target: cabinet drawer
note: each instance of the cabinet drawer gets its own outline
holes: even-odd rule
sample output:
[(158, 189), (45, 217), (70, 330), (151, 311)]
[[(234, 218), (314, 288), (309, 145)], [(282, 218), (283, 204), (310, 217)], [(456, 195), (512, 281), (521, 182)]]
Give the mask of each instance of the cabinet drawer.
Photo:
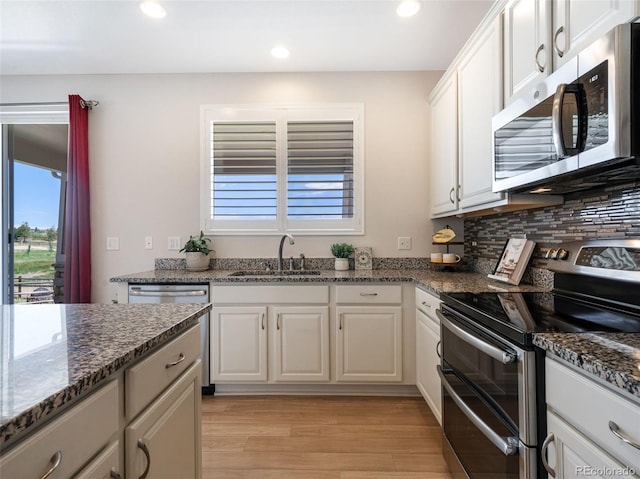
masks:
[(416, 307), (421, 310), (431, 318), (435, 321), (439, 323), (438, 319), (435, 312), (440, 306), (441, 300), (436, 296), (421, 289), (416, 288), (415, 293), (415, 299)]
[(402, 302), (402, 285), (356, 285), (342, 286), (336, 286), (336, 302), (339, 304), (355, 303), (356, 304), (398, 304)]
[(636, 444), (640, 444), (640, 405), (630, 399), (626, 399), (583, 375), (547, 357), (546, 362), (546, 400), (548, 407), (591, 440), (627, 466), (640, 470), (640, 451), (616, 437), (609, 427), (610, 422), (616, 423), (620, 434)]
[(0, 459), (0, 476), (4, 478), (40, 478), (54, 465), (54, 457), (58, 454), (60, 461), (58, 466), (50, 476), (51, 479), (66, 478), (71, 476), (109, 442), (118, 429), (119, 417), (118, 384), (116, 380), (111, 382), (78, 403), (42, 429), (36, 432)]
[(125, 411), (128, 419), (132, 419), (189, 367), (200, 356), (200, 327), (197, 325), (150, 355), (146, 359), (125, 371)]
[(246, 304), (261, 304), (312, 303), (326, 304), (329, 300), (329, 289), (327, 285), (266, 285), (262, 286), (250, 285), (243, 285), (223, 286), (214, 285), (211, 290), (211, 300), (215, 305), (220, 304), (231, 304), (235, 303)]

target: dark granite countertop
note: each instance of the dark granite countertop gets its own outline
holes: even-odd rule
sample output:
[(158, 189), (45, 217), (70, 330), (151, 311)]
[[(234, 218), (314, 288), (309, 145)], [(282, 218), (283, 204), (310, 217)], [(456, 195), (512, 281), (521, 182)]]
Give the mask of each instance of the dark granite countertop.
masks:
[(0, 336), (3, 352), (0, 362), (2, 366), (0, 374), (0, 451), (25, 433), (32, 430), (62, 407), (111, 377), (116, 372), (197, 323), (200, 316), (211, 308), (211, 304), (131, 304), (76, 304), (72, 305), (3, 305), (0, 321)]
[(610, 384), (614, 388), (620, 389), (630, 394), (640, 402), (640, 333), (536, 333), (534, 337), (534, 344), (546, 351), (548, 355), (556, 356), (601, 379)]
[(445, 292), (528, 291), (544, 291), (550, 288), (525, 284), (515, 286), (493, 280), (482, 274), (478, 273), (453, 271), (449, 272), (420, 269), (386, 269), (363, 271), (344, 271), (322, 270), (319, 275), (289, 276), (285, 275), (245, 276), (230, 276), (234, 271), (222, 270), (209, 270), (202, 272), (191, 272), (184, 270), (156, 269), (154, 270), (111, 278), (110, 282), (131, 283), (198, 283), (209, 282), (217, 284), (258, 283), (276, 284), (281, 283), (394, 283), (406, 282), (413, 283), (422, 289), (437, 294)]

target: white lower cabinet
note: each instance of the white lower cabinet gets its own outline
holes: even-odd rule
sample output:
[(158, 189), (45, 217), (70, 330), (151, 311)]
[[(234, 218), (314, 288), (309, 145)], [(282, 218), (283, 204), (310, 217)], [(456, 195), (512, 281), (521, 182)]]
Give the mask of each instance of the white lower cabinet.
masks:
[(266, 381), (268, 372), (267, 365), (267, 306), (216, 306), (211, 315), (211, 382), (236, 381), (245, 382)]
[(547, 437), (541, 449), (542, 458), (550, 477), (557, 479), (592, 477), (606, 477), (637, 478), (640, 471), (640, 402), (636, 398), (602, 385), (586, 375), (561, 362), (547, 358), (545, 364), (546, 399), (547, 407)]
[(200, 404), (201, 386), (200, 377), (201, 367), (200, 360), (197, 360), (139, 416), (126, 427), (125, 438), (126, 478), (148, 477), (158, 479), (172, 479), (180, 477), (201, 478), (201, 431)]
[(403, 380), (402, 367), (403, 362), (402, 309), (401, 305), (402, 299), (401, 286), (371, 285), (336, 286), (337, 305), (336, 310), (336, 381), (347, 382), (399, 382)]
[(68, 478), (72, 476), (107, 445), (118, 431), (119, 411), (119, 392), (118, 381), (114, 380), (93, 393), (38, 431), (31, 435), (0, 458), (0, 478), (31, 478), (48, 477), (52, 479)]
[(330, 380), (329, 355), (329, 287), (325, 285), (212, 285), (211, 294), (214, 304), (211, 316), (211, 379), (213, 383), (324, 382)]
[(385, 307), (377, 306), (341, 306), (336, 308), (338, 319), (338, 328), (336, 336), (336, 381), (392, 382), (402, 381), (402, 309), (398, 306)]
[(438, 421), (441, 425), (441, 385), (439, 376), (437, 372), (437, 367), (440, 363), (438, 349), (440, 341), (440, 325), (439, 320), (435, 312), (441, 301), (435, 296), (417, 288), (416, 290), (416, 385)]
[(324, 306), (282, 306), (271, 309), (276, 322), (275, 343), (275, 363), (274, 380), (279, 381), (329, 381), (329, 318), (328, 307)]
[(552, 439), (552, 445), (547, 450), (548, 471), (551, 478), (558, 479), (581, 479), (585, 477), (595, 477), (602, 478), (606, 477), (637, 478), (630, 468), (612, 458), (593, 443), (552, 412), (547, 412), (547, 424), (548, 430), (553, 432)]

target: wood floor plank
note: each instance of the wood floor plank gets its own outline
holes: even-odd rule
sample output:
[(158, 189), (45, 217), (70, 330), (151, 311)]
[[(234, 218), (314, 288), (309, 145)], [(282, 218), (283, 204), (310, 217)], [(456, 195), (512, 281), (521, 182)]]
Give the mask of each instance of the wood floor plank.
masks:
[(208, 479), (412, 479), (451, 479), (442, 455), (442, 435), (440, 427), (422, 398), (283, 396), (205, 396), (202, 408), (203, 458), (203, 478)]

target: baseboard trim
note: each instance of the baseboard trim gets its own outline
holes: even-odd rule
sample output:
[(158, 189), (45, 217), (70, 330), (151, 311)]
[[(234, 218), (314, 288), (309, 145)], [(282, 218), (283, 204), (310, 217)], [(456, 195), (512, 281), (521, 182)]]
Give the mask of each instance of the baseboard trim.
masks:
[(330, 396), (388, 396), (417, 397), (421, 395), (415, 385), (355, 385), (331, 384), (215, 384), (215, 395), (219, 396), (228, 395), (307, 395)]

